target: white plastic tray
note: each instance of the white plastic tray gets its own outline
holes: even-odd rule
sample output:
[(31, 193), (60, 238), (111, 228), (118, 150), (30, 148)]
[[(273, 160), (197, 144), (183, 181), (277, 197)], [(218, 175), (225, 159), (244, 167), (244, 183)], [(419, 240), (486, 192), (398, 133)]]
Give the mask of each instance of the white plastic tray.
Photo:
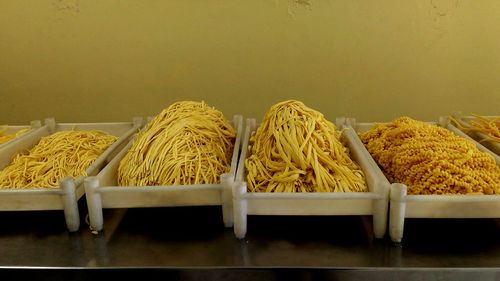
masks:
[[(351, 156), (360, 166), (365, 175), (369, 192), (338, 193), (334, 192), (324, 193), (257, 193), (247, 192), (247, 184), (244, 178), (246, 173), (244, 162), (247, 155), (250, 136), (257, 128), (256, 119), (248, 119), (244, 136), (237, 174), (233, 189), (234, 225), (234, 232), (237, 238), (244, 238), (247, 231), (247, 215), (294, 215), (298, 216), (319, 215), (373, 215), (373, 229), (375, 237), (381, 238), (386, 234), (389, 183), (380, 171), (373, 168), (376, 164), (362, 144), (352, 129), (346, 129), (343, 135), (348, 145)], [(337, 125), (341, 127), (342, 123)]]
[(151, 207), (194, 206), (217, 205), (222, 205), (223, 220), (225, 225), (229, 227), (233, 225), (232, 212), (231, 189), (231, 184), (234, 180), (237, 166), (237, 160), (240, 147), (242, 127), (242, 116), (236, 114), (231, 123), (235, 128), (237, 133), (232, 158), (230, 172), (222, 175), (221, 176), (221, 184), (176, 185), (178, 186), (118, 186), (117, 179), (117, 172), (120, 162), (125, 155), (132, 144), (133, 140), (130, 140), (127, 146), (123, 148), (111, 162), (96, 176), (85, 179), (85, 186), (90, 225), (91, 230), (95, 233), (104, 229), (102, 208), (128, 208)]
[[(46, 187), (23, 189), (0, 189), (0, 211), (56, 210), (64, 210), (66, 222), (69, 231), (78, 231), (80, 224), (77, 201), (82, 197), (84, 193), (83, 182), (84, 176), (75, 179), (68, 177), (60, 180), (60, 188), (50, 188)], [(113, 155), (114, 151), (130, 138), (141, 127), (142, 119), (136, 117), (133, 122), (111, 123), (56, 123), (54, 119), (50, 118), (45, 120), (45, 125), (7, 145), (0, 147), (0, 169), (5, 168), (11, 161), (12, 157), (31, 148), (39, 142), (41, 138), (60, 131), (75, 130), (101, 130), (115, 136), (120, 138), (115, 142), (102, 153), (86, 171), (88, 175), (95, 175), (110, 159)]]
[(30, 122), (30, 125), (11, 125), (3, 126), (1, 127), (6, 129), (2, 132), (5, 134), (15, 134), (21, 130), (28, 129), (23, 135), (19, 136), (0, 144), (0, 148), (10, 143), (16, 142), (20, 137), (26, 136), (30, 134), (42, 126), (41, 121), (39, 120), (35, 120)]
[[(395, 242), (401, 242), (403, 235), (405, 218), (500, 218), (500, 195), (407, 195), (407, 185), (396, 183), (392, 183), (390, 190), (390, 201), (389, 232), (391, 239)], [(370, 129), (376, 123), (356, 123), (355, 119), (349, 118), (346, 122), (348, 128), (353, 128), (358, 133), (364, 132)], [(465, 138), (472, 139), (454, 127), (451, 127), (446, 118), (440, 118), (439, 122), (428, 122), (432, 124), (437, 124), (450, 130), (454, 133)], [(488, 153), (496, 159), (497, 165), (500, 164), (498, 156), (497, 156), (476, 142), (478, 149)]]
[[(448, 121), (448, 125), (447, 125), (450, 130), (453, 128), (460, 131), (469, 136), (473, 139), (479, 142), (485, 147), (493, 152), (498, 155), (500, 155), (500, 143), (489, 140), (487, 135), (483, 133), (479, 132), (465, 132), (460, 129), (452, 123)], [(474, 120), (477, 117), (471, 116), (463, 116), (459, 114), (454, 114), (453, 117), (464, 122), (466, 126), (467, 125), (470, 125), (470, 121)], [(500, 116), (485, 116), (488, 118), (497, 118)], [(444, 120), (443, 118), (443, 122), (445, 122)], [(483, 140), (485, 141), (480, 141)]]

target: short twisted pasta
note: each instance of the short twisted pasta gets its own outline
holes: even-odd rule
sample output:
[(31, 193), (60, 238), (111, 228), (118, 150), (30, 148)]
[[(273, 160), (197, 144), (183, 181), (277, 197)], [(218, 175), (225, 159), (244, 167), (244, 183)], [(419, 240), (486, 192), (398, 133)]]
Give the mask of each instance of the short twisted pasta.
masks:
[(500, 169), (496, 164), (494, 159), (486, 153), (479, 151), (471, 141), (456, 135), (444, 128), (414, 120), (408, 117), (401, 117), (388, 124), (377, 124), (368, 131), (360, 135), (363, 142), (384, 173), (391, 182), (398, 182), (408, 185), (408, 194), (500, 194)]

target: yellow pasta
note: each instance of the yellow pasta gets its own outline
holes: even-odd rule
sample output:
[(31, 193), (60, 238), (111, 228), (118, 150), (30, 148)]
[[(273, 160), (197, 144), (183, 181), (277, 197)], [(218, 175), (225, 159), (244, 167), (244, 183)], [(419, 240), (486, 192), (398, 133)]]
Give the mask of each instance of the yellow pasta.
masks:
[(30, 129), (23, 129), (18, 131), (14, 134), (6, 134), (4, 133), (5, 129), (0, 126), (0, 144), (4, 143), (10, 140), (20, 136), (22, 135)]
[(27, 154), (19, 154), (14, 157), (12, 162), (0, 172), (0, 188), (11, 188), (58, 187), (58, 181), (62, 178), (68, 176), (75, 178), (86, 174), (85, 170), (96, 160), (98, 156), (116, 140), (116, 137), (99, 131), (61, 131), (42, 138), (39, 143), (29, 150)]
[(458, 127), (462, 130), (466, 132), (476, 132), (484, 134), (486, 138), (479, 141), (490, 141), (500, 143), (500, 117), (492, 118), (481, 116), (476, 114), (472, 114), (475, 118), (468, 122), (458, 119), (458, 120), (452, 117), (449, 117), (452, 122)]
[(209, 106), (203, 102), (183, 101), (173, 104), (159, 114), (139, 132), (129, 150), (121, 161), (118, 170), (118, 183), (123, 186), (185, 185), (196, 184), (212, 184), (220, 182), (220, 175), (229, 171), (235, 136), (235, 131), (226, 120), (221, 112)]
[(253, 192), (338, 192), (367, 191), (364, 175), (357, 164), (350, 159), (346, 147), (340, 142), (341, 132), (336, 130), (335, 125), (324, 118), (321, 113), (307, 107), (302, 102), (289, 100), (274, 105), (266, 114), (262, 123), (250, 140), (249, 155), (245, 161), (247, 176), (248, 191)]
[(457, 136), (447, 129), (437, 126), (414, 120), (408, 117), (402, 117), (386, 124), (376, 124), (367, 132), (360, 134), (361, 139), (386, 176), (392, 182), (398, 182), (407, 185), (409, 194), (420, 194), (424, 195), (435, 194), (500, 194), (500, 170), (492, 156), (478, 150), (474, 143), (464, 138)]

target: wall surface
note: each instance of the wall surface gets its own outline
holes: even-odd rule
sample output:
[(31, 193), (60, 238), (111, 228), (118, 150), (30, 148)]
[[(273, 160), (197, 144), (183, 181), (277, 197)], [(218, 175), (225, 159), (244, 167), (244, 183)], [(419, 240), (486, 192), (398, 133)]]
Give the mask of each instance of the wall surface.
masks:
[(429, 121), (457, 110), (485, 115), (500, 115), (500, 1), (420, 0), (364, 0), (164, 0), (121, 1), (117, 0), (0, 0), (0, 124), (22, 124), (34, 119), (54, 117), (59, 121), (76, 122), (128, 121), (134, 116), (154, 115), (177, 100), (204, 100), (229, 116), (236, 113), (260, 119), (272, 104), (285, 99), (299, 99), (333, 119), (338, 116), (351, 116), (366, 121), (387, 121), (402, 114)]

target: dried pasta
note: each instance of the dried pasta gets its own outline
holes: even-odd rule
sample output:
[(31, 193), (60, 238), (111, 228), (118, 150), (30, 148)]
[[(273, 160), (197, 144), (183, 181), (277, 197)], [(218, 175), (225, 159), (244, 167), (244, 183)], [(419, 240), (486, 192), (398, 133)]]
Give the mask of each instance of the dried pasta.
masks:
[(234, 145), (235, 131), (220, 112), (203, 102), (181, 101), (173, 104), (160, 113), (139, 132), (129, 150), (121, 161), (118, 170), (118, 183), (122, 186), (186, 185), (195, 184), (212, 184), (220, 182), (220, 175), (230, 171), (230, 164)]
[(483, 116), (472, 114), (475, 118), (467, 122), (461, 121), (463, 120), (458, 120), (452, 117), (449, 117), (452, 122), (458, 127), (462, 130), (466, 132), (476, 132), (484, 134), (487, 137), (479, 141), (490, 141), (500, 143), (500, 117), (490, 118)]
[(364, 175), (357, 164), (351, 160), (346, 148), (340, 140), (341, 132), (337, 130), (335, 125), (324, 118), (321, 113), (305, 106), (301, 101), (288, 100), (272, 106), (265, 116), (261, 125), (251, 137), (249, 148), (249, 155), (245, 161), (247, 176), (248, 191), (253, 192), (340, 192), (367, 191)]
[(489, 154), (479, 151), (473, 142), (458, 136), (444, 128), (415, 120), (408, 117), (401, 117), (389, 123), (383, 124), (376, 124), (368, 131), (360, 134), (361, 139), (386, 176), (388, 177), (389, 181), (402, 183), (408, 186), (408, 193), (425, 195), (436, 194), (500, 194), (500, 169), (493, 158)]
[(56, 188), (60, 179), (67, 176), (75, 177), (86, 175), (85, 171), (97, 158), (100, 154), (114, 142), (118, 138), (100, 131), (61, 131), (42, 138), (37, 145), (36, 145), (25, 154), (19, 154), (14, 157), (11, 163), (0, 172), (0, 188), (30, 188), (47, 187)]
[(0, 128), (0, 144), (4, 143), (10, 140), (18, 137), (22, 135), (28, 131), (30, 129), (22, 129), (18, 131), (14, 134), (5, 134), (4, 132), (5, 130), (5, 126), (3, 129), (1, 125)]

